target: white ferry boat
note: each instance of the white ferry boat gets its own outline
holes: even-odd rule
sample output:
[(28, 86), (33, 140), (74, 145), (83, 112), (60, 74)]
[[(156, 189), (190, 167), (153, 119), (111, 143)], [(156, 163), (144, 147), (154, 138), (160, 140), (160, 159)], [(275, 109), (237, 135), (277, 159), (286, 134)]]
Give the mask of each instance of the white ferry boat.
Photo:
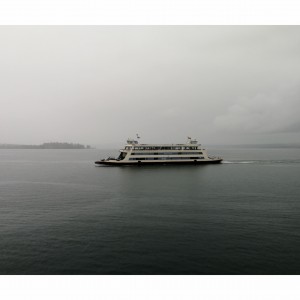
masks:
[[(207, 151), (198, 144), (197, 140), (189, 138), (185, 144), (139, 144), (137, 140), (132, 139), (128, 139), (126, 144), (123, 149), (120, 150), (120, 154), (118, 158), (113, 158), (109, 157), (95, 162), (96, 165), (139, 165), (162, 164), (196, 164), (219, 163), (223, 160), (220, 157), (208, 156)], [(137, 137), (139, 139), (138, 134)]]

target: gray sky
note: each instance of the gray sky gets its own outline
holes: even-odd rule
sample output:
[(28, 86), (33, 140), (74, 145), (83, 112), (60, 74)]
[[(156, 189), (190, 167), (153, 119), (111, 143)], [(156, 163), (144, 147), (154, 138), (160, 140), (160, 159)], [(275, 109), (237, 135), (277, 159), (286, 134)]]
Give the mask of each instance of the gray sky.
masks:
[(37, 26), (10, 27), (0, 26), (0, 143), (19, 143), (34, 144), (52, 141), (77, 142), (96, 145), (122, 145), (127, 138), (139, 133), (143, 143), (184, 143), (188, 135), (197, 138), (203, 144), (283, 143), (300, 141), (300, 26), (136, 26), (53, 26), (49, 27)]

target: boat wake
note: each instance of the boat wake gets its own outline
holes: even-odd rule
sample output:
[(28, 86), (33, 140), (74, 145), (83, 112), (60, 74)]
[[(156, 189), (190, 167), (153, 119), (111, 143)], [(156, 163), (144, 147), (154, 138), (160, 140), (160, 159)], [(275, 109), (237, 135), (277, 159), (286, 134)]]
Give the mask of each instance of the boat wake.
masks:
[(223, 164), (250, 164), (255, 163), (255, 161), (222, 161)]
[(256, 160), (254, 161), (222, 161), (223, 164), (253, 164), (268, 165), (286, 164), (291, 165), (291, 164), (295, 165), (300, 163), (300, 160)]

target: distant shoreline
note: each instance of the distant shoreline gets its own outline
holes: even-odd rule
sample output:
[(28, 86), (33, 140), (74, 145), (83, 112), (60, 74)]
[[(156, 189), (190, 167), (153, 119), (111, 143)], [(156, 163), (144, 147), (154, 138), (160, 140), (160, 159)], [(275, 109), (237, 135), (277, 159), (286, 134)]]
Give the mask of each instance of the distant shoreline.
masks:
[(300, 148), (300, 144), (238, 144), (236, 145), (209, 145), (209, 147), (231, 148), (246, 149), (255, 149), (253, 148), (262, 149), (298, 149)]
[(49, 143), (45, 143), (38, 145), (30, 145), (10, 144), (0, 144), (0, 149), (91, 149), (93, 148), (89, 145), (85, 145), (77, 143), (63, 143), (55, 142), (51, 142)]
[[(49, 143), (45, 143), (38, 145), (11, 144), (0, 144), (0, 150), (3, 149), (97, 149), (109, 149), (118, 148), (113, 146), (109, 147), (100, 147), (96, 145), (96, 148), (89, 145), (85, 145), (77, 143), (69, 143), (51, 142)], [(215, 147), (220, 148), (253, 149), (300, 149), (300, 144), (248, 144), (218, 145), (208, 144), (206, 148), (213, 148)]]

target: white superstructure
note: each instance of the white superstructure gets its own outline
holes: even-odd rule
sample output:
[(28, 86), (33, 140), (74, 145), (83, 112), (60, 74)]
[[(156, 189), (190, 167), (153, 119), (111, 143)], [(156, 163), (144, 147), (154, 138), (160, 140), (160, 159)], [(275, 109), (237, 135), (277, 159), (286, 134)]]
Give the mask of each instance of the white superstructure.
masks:
[(94, 162), (98, 165), (104, 164), (109, 165), (128, 165), (137, 164), (141, 165), (152, 164), (169, 164), (190, 163), (194, 164), (207, 163), (219, 163), (223, 160), (221, 158), (208, 156), (207, 152), (196, 140), (189, 137), (185, 144), (140, 144), (136, 139), (128, 139), (126, 144), (123, 149), (120, 150), (120, 154), (118, 158), (109, 158)]

